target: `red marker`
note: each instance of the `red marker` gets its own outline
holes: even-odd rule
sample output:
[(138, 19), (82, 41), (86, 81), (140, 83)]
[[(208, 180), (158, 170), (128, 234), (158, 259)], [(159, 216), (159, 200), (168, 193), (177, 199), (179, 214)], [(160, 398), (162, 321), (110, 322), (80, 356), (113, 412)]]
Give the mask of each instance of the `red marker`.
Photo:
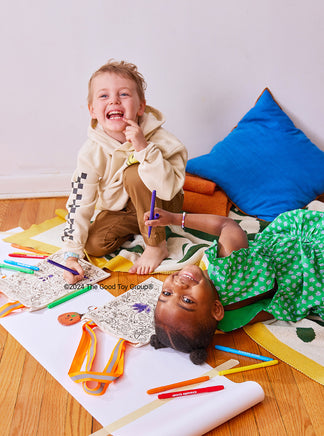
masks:
[(181, 397), (203, 393), (219, 391), (224, 389), (224, 385), (219, 385), (215, 386), (212, 386), (190, 390), (179, 391), (168, 393), (163, 394), (159, 394), (158, 397), (160, 399), (165, 399), (172, 398)]
[(49, 256), (37, 255), (33, 255), (17, 253), (10, 253), (9, 256), (12, 257), (24, 258), (39, 259), (44, 259)]

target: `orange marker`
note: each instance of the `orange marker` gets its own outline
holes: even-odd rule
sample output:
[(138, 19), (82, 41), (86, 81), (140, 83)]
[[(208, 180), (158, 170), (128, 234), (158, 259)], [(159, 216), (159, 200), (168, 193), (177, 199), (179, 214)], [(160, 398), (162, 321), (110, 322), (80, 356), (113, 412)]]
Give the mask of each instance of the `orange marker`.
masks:
[(11, 246), (14, 248), (16, 248), (28, 251), (39, 254), (45, 255), (49, 255), (49, 253), (42, 251), (34, 249), (30, 247), (21, 246), (17, 244), (12, 243)]
[(148, 394), (152, 394), (162, 392), (171, 389), (190, 385), (206, 381), (210, 379), (210, 377), (208, 376), (204, 376), (180, 382), (172, 384), (159, 387), (151, 389), (147, 391)]

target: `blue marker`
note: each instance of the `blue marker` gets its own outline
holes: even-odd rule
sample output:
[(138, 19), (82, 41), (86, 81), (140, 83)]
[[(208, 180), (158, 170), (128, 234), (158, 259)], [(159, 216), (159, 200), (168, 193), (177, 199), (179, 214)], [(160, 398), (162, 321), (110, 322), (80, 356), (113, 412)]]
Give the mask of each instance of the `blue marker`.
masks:
[[(153, 190), (152, 192), (151, 203), (150, 214), (149, 219), (152, 220), (154, 219), (154, 211), (156, 195), (156, 190)], [(151, 235), (152, 226), (149, 226), (148, 233), (148, 237), (152, 236)]]
[(26, 264), (14, 261), (8, 260), (4, 260), (4, 262), (10, 265), (18, 266), (21, 267), (26, 268), (36, 271), (40, 270), (39, 269), (39, 267), (33, 266)]
[(253, 358), (264, 361), (272, 361), (273, 359), (268, 357), (247, 352), (238, 350), (231, 348), (223, 346), (217, 345), (215, 345), (215, 349), (235, 354)]

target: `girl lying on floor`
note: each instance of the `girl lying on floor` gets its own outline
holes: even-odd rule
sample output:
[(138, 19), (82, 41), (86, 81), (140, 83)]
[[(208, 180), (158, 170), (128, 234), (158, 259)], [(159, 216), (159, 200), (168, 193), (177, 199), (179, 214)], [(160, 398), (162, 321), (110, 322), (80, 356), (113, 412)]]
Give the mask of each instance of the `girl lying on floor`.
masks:
[(295, 322), (309, 315), (317, 315), (324, 320), (324, 213), (305, 210), (293, 210), (280, 215), (249, 244), (245, 233), (236, 222), (229, 218), (220, 216), (196, 214), (185, 215), (169, 212), (156, 208), (159, 218), (155, 220), (149, 220), (149, 213), (145, 213), (145, 224), (152, 226), (180, 225), (212, 234), (218, 237), (214, 244), (206, 250), (207, 272), (195, 265), (190, 265), (168, 276), (164, 282), (155, 311), (155, 334), (151, 338), (151, 345), (156, 348), (171, 347), (180, 351), (190, 353), (191, 360), (196, 364), (204, 362), (207, 356), (207, 348), (213, 337), (216, 327), (220, 330), (228, 332), (250, 323), (275, 318), (279, 320)]

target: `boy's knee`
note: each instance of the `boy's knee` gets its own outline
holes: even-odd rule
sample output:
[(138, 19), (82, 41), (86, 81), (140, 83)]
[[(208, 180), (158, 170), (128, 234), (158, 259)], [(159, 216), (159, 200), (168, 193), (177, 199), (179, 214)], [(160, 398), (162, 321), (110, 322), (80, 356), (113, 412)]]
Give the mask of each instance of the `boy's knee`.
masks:
[(121, 237), (116, 236), (116, 234), (112, 233), (107, 233), (104, 238), (93, 237), (88, 238), (85, 248), (88, 254), (96, 257), (100, 257), (104, 256), (113, 252), (121, 246), (125, 241), (129, 239), (129, 236)]
[(85, 248), (86, 251), (89, 255), (97, 257), (101, 257), (107, 254), (106, 248), (103, 244), (102, 246), (100, 242), (98, 239), (92, 238), (88, 238)]

